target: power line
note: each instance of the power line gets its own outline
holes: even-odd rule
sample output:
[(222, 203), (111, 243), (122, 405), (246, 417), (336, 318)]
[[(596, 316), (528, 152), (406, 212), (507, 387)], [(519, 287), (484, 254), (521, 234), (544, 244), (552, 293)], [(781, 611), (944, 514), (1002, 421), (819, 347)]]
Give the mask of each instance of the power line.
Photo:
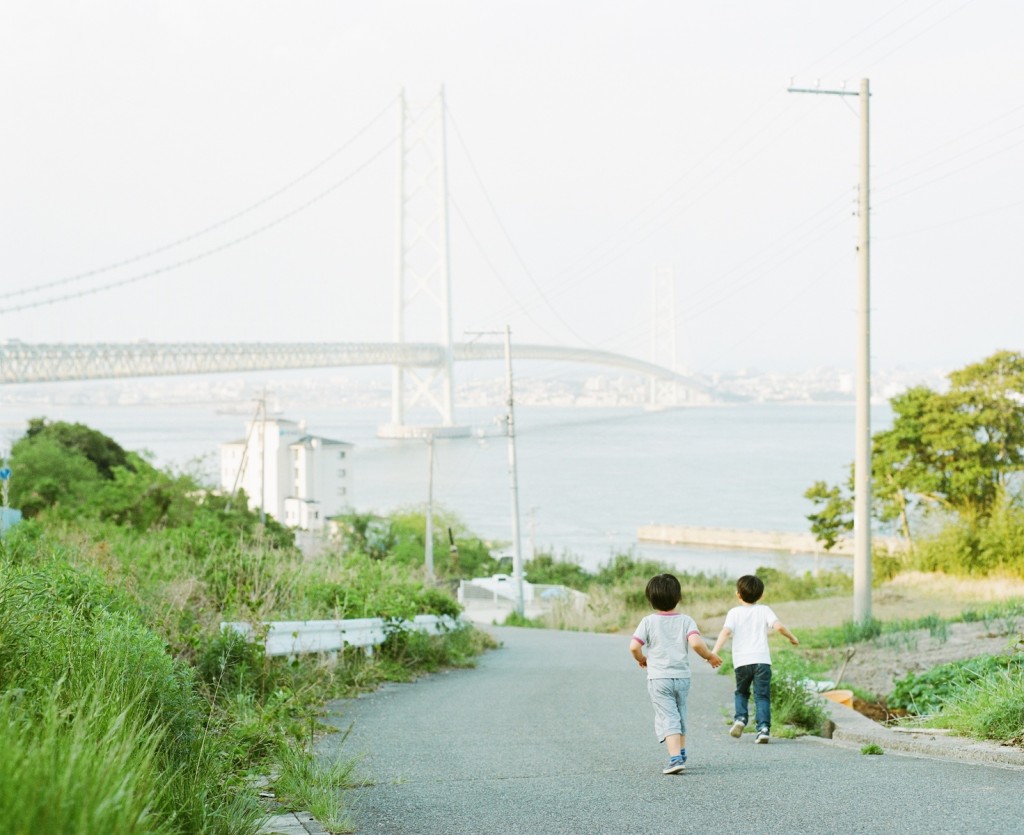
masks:
[(249, 240), (287, 221), (321, 201), (347, 183), (393, 146), (398, 139), (394, 136), (390, 141), (343, 178), (290, 211), (244, 234), (185, 259), (132, 276), (76, 292), (11, 306), (0, 308), (0, 315), (46, 306), (101, 293), (170, 272), (205, 259)]
[[(142, 253), (83, 272), (63, 278), (8, 292), (4, 295), (8, 298), (42, 291), (76, 282), (138, 262), (195, 240), (216, 230), (248, 214), (290, 190), (326, 165), (350, 146), (365, 133), (389, 111), (397, 100), (396, 96), (374, 117), (342, 144), (310, 168), (289, 182), (244, 208), (218, 221), (190, 234)], [(25, 309), (24, 307), (6, 309), (11, 310)], [(190, 263), (193, 259), (182, 263)]]
[(535, 278), (523, 258), (500, 217), (466, 144), (450, 109), (445, 105), (446, 111), (454, 129), (457, 138), (486, 201), (501, 231), (509, 245), (516, 259), (538, 294), (551, 311), (564, 327), (578, 339), (585, 344), (589, 344), (564, 318), (552, 304)]

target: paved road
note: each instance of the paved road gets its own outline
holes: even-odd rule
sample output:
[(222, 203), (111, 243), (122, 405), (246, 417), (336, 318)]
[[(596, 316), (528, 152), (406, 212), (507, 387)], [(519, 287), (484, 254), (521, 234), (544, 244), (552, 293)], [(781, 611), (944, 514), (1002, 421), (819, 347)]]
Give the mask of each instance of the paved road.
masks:
[[(361, 771), (374, 785), (348, 792), (358, 833), (532, 833), (883, 833), (1014, 833), (1024, 831), (1024, 770), (900, 755), (864, 756), (857, 747), (817, 739), (777, 740), (766, 746), (754, 745), (750, 734), (737, 741), (728, 736), (724, 710), (731, 700), (731, 678), (715, 674), (698, 658), (691, 695), (687, 770), (679, 776), (662, 776), (663, 748), (655, 739), (643, 673), (629, 657), (624, 637), (495, 627), (503, 647), (484, 656), (476, 669), (442, 673), (412, 684), (392, 685), (366, 697), (332, 703), (332, 723), (352, 729), (341, 756), (363, 755)], [(337, 736), (324, 740), (320, 754), (333, 757)]]

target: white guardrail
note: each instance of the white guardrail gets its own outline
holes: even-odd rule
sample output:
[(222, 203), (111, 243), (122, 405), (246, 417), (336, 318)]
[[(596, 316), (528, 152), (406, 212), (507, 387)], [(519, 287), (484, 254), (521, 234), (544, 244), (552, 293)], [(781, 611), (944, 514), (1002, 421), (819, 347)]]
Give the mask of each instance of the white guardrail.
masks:
[(254, 626), (246, 622), (221, 622), (221, 630), (235, 631), (251, 640), (264, 640), (266, 656), (295, 656), (306, 653), (335, 654), (346, 646), (360, 647), (371, 656), (375, 647), (383, 643), (388, 635), (395, 630), (414, 630), (436, 635), (445, 633), (465, 625), (461, 619), (448, 616), (420, 615), (409, 621), (389, 621), (379, 618), (336, 620), (284, 621), (268, 622)]

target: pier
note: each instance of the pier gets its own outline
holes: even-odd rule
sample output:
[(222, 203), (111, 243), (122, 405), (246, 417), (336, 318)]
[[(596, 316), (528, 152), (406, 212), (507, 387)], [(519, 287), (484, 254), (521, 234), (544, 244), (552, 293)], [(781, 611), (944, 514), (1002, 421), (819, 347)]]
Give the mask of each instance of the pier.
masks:
[[(703, 546), (810, 554), (853, 555), (853, 539), (840, 539), (831, 550), (827, 551), (822, 544), (810, 533), (781, 532), (679, 525), (652, 524), (638, 527), (637, 541), (673, 545)], [(874, 536), (873, 541), (891, 551), (899, 551), (902, 545), (898, 538)]]

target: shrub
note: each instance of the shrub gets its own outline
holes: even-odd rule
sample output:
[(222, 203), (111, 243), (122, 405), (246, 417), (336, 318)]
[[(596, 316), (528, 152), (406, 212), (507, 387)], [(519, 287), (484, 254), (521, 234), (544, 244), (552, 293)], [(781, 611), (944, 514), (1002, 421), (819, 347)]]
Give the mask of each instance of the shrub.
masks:
[(1000, 656), (984, 655), (966, 660), (940, 665), (920, 674), (910, 674), (896, 681), (893, 692), (887, 700), (889, 707), (906, 710), (912, 714), (921, 715), (934, 714), (944, 710), (955, 696), (961, 696), (962, 692), (978, 685), (993, 675), (1011, 673), (1020, 678), (1024, 663), (1024, 655)]
[(564, 585), (579, 590), (585, 590), (593, 580), (593, 576), (578, 563), (567, 557), (557, 558), (550, 554), (541, 553), (525, 563), (524, 570), (526, 576), (531, 583), (538, 584)]
[(807, 689), (802, 682), (812, 676), (808, 663), (801, 657), (790, 655), (781, 655), (774, 666), (771, 683), (771, 704), (773, 724), (788, 725), (817, 733), (825, 723), (827, 715), (819, 696)]

